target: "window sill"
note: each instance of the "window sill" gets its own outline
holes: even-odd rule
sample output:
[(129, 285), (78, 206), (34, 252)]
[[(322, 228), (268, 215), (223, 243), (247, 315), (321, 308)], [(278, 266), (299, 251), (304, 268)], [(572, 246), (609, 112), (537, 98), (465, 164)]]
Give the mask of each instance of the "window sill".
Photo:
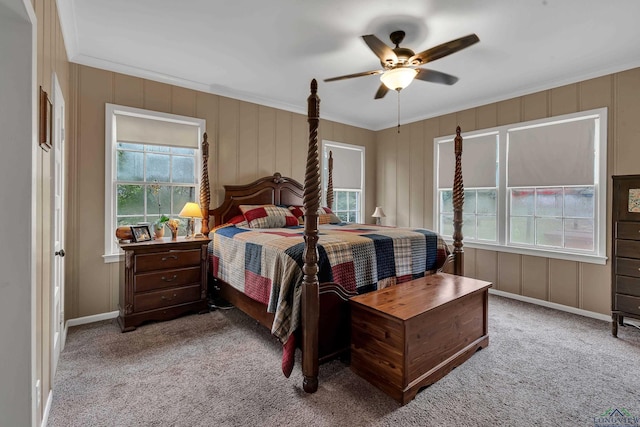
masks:
[(114, 263), (119, 262), (123, 260), (123, 254), (121, 253), (119, 254), (105, 254), (102, 256), (104, 260), (104, 263)]
[[(605, 265), (608, 259), (606, 256), (583, 254), (560, 252), (551, 250), (533, 249), (518, 247), (506, 246), (480, 243), (476, 242), (464, 242), (463, 240), (464, 247), (478, 249), (532, 256), (550, 258), (587, 263)], [(452, 240), (446, 239), (449, 244), (452, 244)]]

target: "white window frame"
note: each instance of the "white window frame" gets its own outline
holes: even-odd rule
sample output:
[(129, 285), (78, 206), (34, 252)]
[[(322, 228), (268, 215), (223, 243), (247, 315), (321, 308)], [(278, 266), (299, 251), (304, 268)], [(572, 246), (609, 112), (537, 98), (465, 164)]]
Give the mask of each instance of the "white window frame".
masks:
[[(462, 172), (464, 178), (465, 164), (464, 153), (465, 137), (467, 137), (494, 132), (498, 132), (498, 206), (497, 243), (483, 243), (476, 241), (463, 241), (466, 247), (535, 256), (605, 265), (607, 260), (606, 248), (607, 210), (607, 107), (513, 124), (469, 132), (463, 135), (463, 149)], [(507, 178), (507, 135), (508, 131), (524, 127), (532, 127), (543, 124), (574, 120), (588, 117), (597, 117), (599, 121), (599, 126), (596, 131), (594, 162), (594, 251), (590, 253), (552, 248), (540, 248), (522, 247), (508, 244), (509, 223)], [(433, 216), (434, 220), (433, 229), (440, 232), (440, 213), (438, 148), (438, 144), (453, 140), (456, 135), (434, 138), (434, 175)], [(445, 240), (452, 241), (452, 237), (444, 235)], [(465, 167), (470, 167), (467, 159)], [(464, 222), (462, 233), (464, 237)]]
[(117, 163), (115, 159), (117, 149), (116, 130), (116, 115), (127, 115), (149, 119), (192, 125), (198, 127), (198, 146), (196, 155), (195, 174), (195, 186), (197, 190), (200, 185), (200, 172), (202, 160), (201, 155), (202, 151), (201, 143), (206, 127), (206, 121), (202, 119), (118, 105), (106, 103), (105, 108), (105, 182), (104, 251), (103, 259), (106, 264), (121, 261), (122, 252), (117, 243), (113, 226), (113, 219), (116, 214), (116, 209), (114, 197), (116, 170)]
[[(326, 206), (326, 198), (328, 178), (328, 153), (326, 158), (324, 155), (326, 149), (327, 152), (333, 147), (358, 151), (361, 153), (361, 177), (360, 175), (361, 188), (346, 188), (336, 187), (334, 181), (334, 191), (355, 191), (360, 193), (360, 207), (358, 214), (357, 222), (364, 223), (365, 213), (365, 176), (366, 154), (366, 147), (358, 145), (326, 140), (323, 140), (321, 145), (322, 171), (323, 182), (322, 191), (323, 200), (325, 201), (324, 206)], [(334, 204), (336, 203), (336, 199), (334, 196)], [(334, 155), (334, 165), (336, 160)], [(335, 209), (334, 205), (331, 209)]]

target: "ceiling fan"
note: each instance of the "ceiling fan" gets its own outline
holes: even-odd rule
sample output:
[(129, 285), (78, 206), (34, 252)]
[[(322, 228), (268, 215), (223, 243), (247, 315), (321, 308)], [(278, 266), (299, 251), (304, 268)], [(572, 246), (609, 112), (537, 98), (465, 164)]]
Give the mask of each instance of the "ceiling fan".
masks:
[(433, 70), (417, 68), (427, 63), (449, 55), (477, 43), (479, 39), (474, 33), (439, 45), (416, 54), (410, 49), (399, 46), (405, 36), (405, 31), (395, 31), (390, 34), (390, 38), (396, 48), (391, 48), (374, 35), (366, 35), (362, 36), (365, 42), (378, 57), (383, 69), (363, 72), (325, 79), (324, 81), (328, 82), (370, 75), (381, 75), (381, 84), (375, 95), (375, 99), (379, 99), (385, 96), (389, 89), (400, 91), (407, 86), (415, 79), (436, 83), (452, 85), (459, 79), (449, 74)]

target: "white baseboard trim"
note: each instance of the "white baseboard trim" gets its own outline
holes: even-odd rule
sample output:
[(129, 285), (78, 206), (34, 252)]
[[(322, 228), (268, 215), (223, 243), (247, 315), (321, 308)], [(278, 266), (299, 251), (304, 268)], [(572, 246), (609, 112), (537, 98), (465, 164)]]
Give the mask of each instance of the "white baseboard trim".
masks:
[(66, 323), (65, 329), (69, 327), (85, 324), (92, 323), (100, 321), (112, 319), (117, 317), (119, 313), (118, 311), (109, 312), (100, 314), (81, 317), (67, 320)]
[(611, 316), (600, 313), (590, 311), (573, 307), (547, 301), (529, 297), (511, 293), (490, 288), (488, 293), (503, 297), (517, 300), (542, 306), (579, 315), (609, 322), (612, 320)]
[(45, 408), (44, 408), (42, 420), (41, 427), (46, 427), (48, 422), (48, 418), (51, 408), (53, 396), (53, 392), (54, 391), (50, 390), (47, 400)]

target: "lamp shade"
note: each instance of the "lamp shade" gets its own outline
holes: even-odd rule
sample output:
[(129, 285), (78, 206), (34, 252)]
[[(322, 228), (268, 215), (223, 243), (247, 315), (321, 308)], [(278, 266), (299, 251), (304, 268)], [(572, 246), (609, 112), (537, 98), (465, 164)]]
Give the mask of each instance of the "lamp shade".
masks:
[(194, 202), (187, 202), (179, 214), (180, 217), (197, 218), (202, 218), (202, 213), (200, 208), (198, 204)]
[(381, 75), (380, 79), (384, 85), (393, 90), (400, 90), (406, 88), (413, 80), (417, 74), (417, 70), (412, 68), (400, 67), (402, 68), (396, 68), (386, 71)]
[(385, 214), (381, 207), (377, 206), (379, 207), (376, 207), (374, 212), (372, 215), (372, 217), (377, 218), (382, 218), (387, 216)]

